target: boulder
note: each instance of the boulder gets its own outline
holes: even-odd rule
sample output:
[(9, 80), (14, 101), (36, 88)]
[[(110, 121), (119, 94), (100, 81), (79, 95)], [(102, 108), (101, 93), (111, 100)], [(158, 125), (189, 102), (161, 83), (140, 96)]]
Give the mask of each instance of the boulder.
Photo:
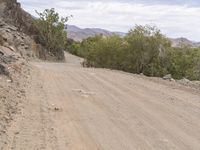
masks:
[(163, 79), (166, 80), (172, 80), (172, 75), (170, 74), (168, 74), (164, 76)]
[(189, 81), (190, 83), (190, 80), (186, 78), (184, 78), (180, 81), (188, 83)]
[(0, 57), (4, 55), (4, 53), (0, 51)]
[(9, 73), (5, 66), (1, 64), (0, 65), (0, 75), (7, 75), (8, 77)]

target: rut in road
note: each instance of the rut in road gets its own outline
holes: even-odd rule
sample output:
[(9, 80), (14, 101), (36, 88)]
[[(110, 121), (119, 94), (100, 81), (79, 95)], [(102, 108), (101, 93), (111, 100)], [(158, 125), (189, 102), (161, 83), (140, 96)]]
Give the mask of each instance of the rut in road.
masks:
[(26, 150), (68, 150), (161, 150), (200, 150), (200, 94), (193, 91), (182, 88), (176, 85), (165, 84), (162, 82), (156, 82), (145, 77), (120, 72), (101, 69), (88, 69), (75, 65), (63, 63), (32, 63), (36, 68), (33, 72), (30, 86), (27, 90), (27, 102), (24, 106), (22, 116), (18, 118), (10, 130), (10, 141), (5, 149)]

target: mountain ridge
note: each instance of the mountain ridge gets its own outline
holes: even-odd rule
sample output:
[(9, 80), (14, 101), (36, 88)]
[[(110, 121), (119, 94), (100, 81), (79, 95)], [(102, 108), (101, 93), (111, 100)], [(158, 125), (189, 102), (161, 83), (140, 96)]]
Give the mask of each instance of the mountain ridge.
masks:
[(75, 40), (76, 41), (82, 41), (82, 40), (87, 38), (89, 37), (93, 37), (98, 34), (103, 34), (105, 36), (110, 36), (115, 34), (123, 37), (124, 35), (125, 37), (126, 33), (120, 32), (113, 32), (105, 29), (97, 28), (81, 28), (77, 26), (73, 25), (66, 25), (65, 29), (66, 29), (68, 33), (68, 37), (71, 39)]
[(192, 41), (186, 38), (182, 37), (178, 38), (170, 38), (170, 39), (172, 42), (172, 46), (175, 47), (181, 47), (183, 45), (190, 46), (194, 48), (200, 47), (200, 42), (198, 42)]
[[(72, 39), (79, 42), (83, 40), (83, 39), (87, 39), (89, 37), (93, 37), (98, 34), (103, 34), (105, 36), (110, 36), (115, 34), (120, 36), (122, 37), (126, 35), (128, 33), (118, 32), (113, 32), (105, 29), (97, 28), (81, 28), (77, 26), (73, 25), (66, 25), (65, 29), (67, 30), (68, 34), (68, 38)], [(183, 37), (179, 37), (177, 38), (169, 38), (172, 43), (172, 46), (175, 47), (181, 47), (183, 45), (187, 45), (195, 48), (200, 47), (200, 42), (196, 42)]]

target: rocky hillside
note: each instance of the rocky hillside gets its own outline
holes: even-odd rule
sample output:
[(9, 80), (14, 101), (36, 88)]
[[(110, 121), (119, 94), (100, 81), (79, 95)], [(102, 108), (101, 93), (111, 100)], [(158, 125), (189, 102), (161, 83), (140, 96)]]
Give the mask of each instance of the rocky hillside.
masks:
[(28, 84), (28, 78), (30, 74), (30, 67), (27, 62), (28, 60), (40, 58), (43, 59), (56, 59), (55, 57), (51, 57), (47, 50), (42, 45), (38, 39), (38, 33), (37, 29), (33, 26), (33, 20), (32, 16), (23, 10), (20, 5), (16, 0), (0, 0), (0, 149), (4, 149), (1, 147), (5, 145), (8, 137), (6, 133), (10, 123), (14, 118), (17, 114), (21, 113), (20, 103), (25, 102), (25, 93), (24, 89), (26, 89)]
[(66, 29), (68, 33), (68, 38), (72, 39), (76, 41), (82, 41), (82, 40), (87, 38), (89, 37), (93, 37), (98, 34), (103, 34), (104, 36), (108, 36), (116, 34), (121, 36), (125, 36), (127, 34), (120, 32), (113, 32), (106, 30), (98, 28), (87, 28), (83, 29), (73, 25), (68, 25), (67, 24)]
[(1, 45), (8, 48), (12, 50), (20, 53), (22, 57), (27, 58), (31, 58), (33, 55), (32, 46), (34, 43), (33, 37), (32, 39), (30, 35), (33, 35), (34, 29), (32, 23), (33, 22), (32, 18), (29, 14), (22, 10), (19, 3), (15, 0), (0, 0), (0, 35), (2, 39)]
[(172, 46), (175, 47), (180, 47), (182, 45), (187, 45), (195, 48), (200, 47), (200, 42), (195, 42), (191, 41), (186, 38), (173, 38), (175, 39), (170, 39), (172, 42)]
[(38, 58), (46, 60), (55, 60), (55, 61), (61, 58), (63, 61), (64, 57), (64, 52), (58, 53), (56, 56), (52, 54), (45, 49), (45, 43), (42, 42), (40, 36), (39, 32), (35, 26), (34, 25), (34, 18), (28, 13), (21, 8), (21, 4), (16, 1), (18, 0), (0, 0), (0, 35), (2, 36), (4, 43), (3, 45), (7, 47), (11, 47), (15, 50), (20, 53), (22, 57), (29, 59), (34, 58), (32, 59)]
[(18, 0), (0, 0), (0, 6), (1, 10), (0, 15), (6, 23), (11, 24), (16, 27), (19, 31), (23, 31), (22, 32), (30, 35), (37, 34), (37, 31), (35, 27), (34, 29), (33, 23), (33, 19), (31, 15), (23, 10), (21, 7), (21, 4), (16, 1)]
[(32, 24), (32, 18), (29, 14), (22, 10), (19, 3), (15, 0), (0, 0), (0, 149), (4, 149), (2, 148), (6, 143), (7, 138), (6, 133), (10, 123), (14, 118), (14, 116), (20, 113), (20, 102), (25, 101), (25, 95), (24, 88), (26, 88), (27, 80), (29, 73), (29, 68), (27, 60), (34, 59), (42, 56), (43, 49), (38, 49), (41, 51), (37, 51), (37, 45), (33, 37), (34, 33), (36, 33)]

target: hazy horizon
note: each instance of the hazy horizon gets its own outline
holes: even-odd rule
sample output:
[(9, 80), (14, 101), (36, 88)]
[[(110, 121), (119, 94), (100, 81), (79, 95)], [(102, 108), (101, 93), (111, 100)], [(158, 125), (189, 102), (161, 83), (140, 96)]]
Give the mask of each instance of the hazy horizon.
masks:
[(35, 16), (35, 10), (42, 11), (47, 8), (55, 8), (63, 17), (73, 15), (73, 19), (71, 17), (68, 23), (71, 25), (75, 25), (81, 28), (100, 28), (112, 31), (127, 32), (136, 24), (141, 25), (147, 25), (145, 24), (156, 25), (160, 29), (162, 33), (169, 37), (173, 38), (184, 37), (194, 41), (200, 41), (200, 2), (197, 0), (192, 0), (189, 2), (185, 0), (167, 0), (169, 1), (161, 0), (122, 0), (112, 0), (108, 1), (104, 0), (91, 1), (81, 0), (72, 1), (66, 0), (60, 0), (56, 1), (50, 0), (43, 1), (37, 0), (17, 0), (22, 3), (22, 8), (23, 8), (30, 13)]

